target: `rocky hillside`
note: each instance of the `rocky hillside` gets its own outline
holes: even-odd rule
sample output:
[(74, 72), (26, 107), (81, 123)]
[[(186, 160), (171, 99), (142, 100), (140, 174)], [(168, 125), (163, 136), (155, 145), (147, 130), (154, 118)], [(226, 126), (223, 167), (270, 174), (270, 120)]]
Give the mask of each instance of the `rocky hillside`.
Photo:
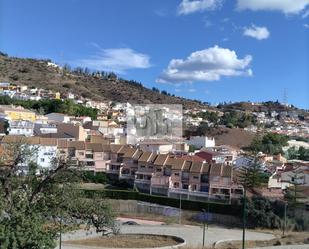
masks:
[(205, 107), (201, 102), (173, 96), (165, 92), (161, 92), (156, 89), (152, 90), (145, 87), (140, 83), (117, 78), (115, 75), (97, 75), (81, 70), (72, 70), (59, 68), (48, 60), (44, 60), (10, 57), (0, 52), (0, 82), (7, 82), (26, 85), (30, 87), (37, 87), (62, 92), (66, 92), (70, 91), (74, 93), (93, 100), (138, 103), (178, 104), (183, 104), (184, 108), (196, 108)]

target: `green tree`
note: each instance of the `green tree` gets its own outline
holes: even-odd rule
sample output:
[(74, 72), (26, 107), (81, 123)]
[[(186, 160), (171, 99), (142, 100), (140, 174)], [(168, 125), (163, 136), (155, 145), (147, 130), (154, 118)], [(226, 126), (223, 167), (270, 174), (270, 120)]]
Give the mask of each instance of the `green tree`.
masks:
[(261, 164), (258, 159), (259, 158), (254, 158), (251, 163), (247, 166), (240, 169), (239, 179), (240, 184), (244, 186), (244, 188), (252, 190), (259, 187), (263, 184), (264, 179), (265, 179), (263, 170), (262, 169)]
[(288, 142), (288, 137), (284, 135), (273, 133), (268, 133), (263, 136), (256, 136), (253, 140), (248, 149), (255, 153), (261, 152), (273, 155), (278, 154), (283, 152), (282, 147), (287, 146)]
[(9, 144), (3, 145), (4, 149), (1, 154), (0, 171), (0, 249), (51, 249), (55, 247), (55, 242), (58, 236), (58, 231), (63, 219), (65, 222), (62, 226), (66, 227), (83, 223), (89, 226), (95, 226), (98, 232), (102, 232), (108, 230), (115, 233), (115, 228), (114, 215), (111, 209), (102, 198), (94, 203), (94, 201), (85, 197), (84, 192), (79, 189), (79, 185), (81, 182), (81, 170), (76, 168), (69, 160), (55, 158), (51, 170), (43, 170), (34, 162), (38, 148), (33, 146), (32, 147), (25, 145), (22, 140)]

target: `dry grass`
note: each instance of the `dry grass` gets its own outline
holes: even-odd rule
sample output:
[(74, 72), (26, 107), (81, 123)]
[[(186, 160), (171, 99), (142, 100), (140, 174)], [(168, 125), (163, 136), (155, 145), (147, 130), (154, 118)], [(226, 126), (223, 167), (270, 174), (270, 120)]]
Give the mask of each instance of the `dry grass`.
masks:
[(130, 248), (143, 248), (147, 247), (148, 248), (155, 247), (172, 246), (180, 243), (175, 238), (167, 236), (145, 235), (115, 235), (117, 236), (91, 238), (82, 240), (78, 240), (66, 241), (65, 244), (75, 245), (88, 246), (101, 247)]
[[(288, 234), (284, 236), (278, 235), (279, 231), (275, 231), (272, 233), (278, 237), (270, 240), (262, 241), (246, 241), (246, 248), (262, 247), (271, 246), (286, 245), (305, 244), (309, 244), (309, 234), (305, 232), (293, 232)], [(221, 249), (240, 249), (243, 242), (239, 241), (230, 241), (228, 242), (224, 242), (219, 244), (216, 248)]]

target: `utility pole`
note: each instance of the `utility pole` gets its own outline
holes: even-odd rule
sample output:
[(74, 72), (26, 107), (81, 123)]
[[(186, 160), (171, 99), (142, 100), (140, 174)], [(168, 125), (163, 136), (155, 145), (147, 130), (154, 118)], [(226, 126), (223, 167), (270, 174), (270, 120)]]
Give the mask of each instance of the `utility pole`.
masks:
[(246, 221), (246, 186), (244, 186), (243, 205), (243, 227), (242, 242), (242, 249), (245, 249), (245, 237)]
[(60, 229), (59, 244), (59, 249), (63, 248), (62, 247), (62, 212), (61, 210), (60, 219)]
[(286, 227), (286, 220), (287, 216), (286, 218), (287, 208), (287, 204), (285, 201), (284, 208), (284, 220), (283, 233), (283, 237), (285, 235)]
[(210, 221), (210, 208), (209, 199), (209, 195), (208, 195), (207, 210), (207, 214), (208, 212), (207, 217), (207, 228), (208, 230), (208, 226)]
[(201, 248), (204, 248), (205, 244), (205, 225), (206, 213), (205, 209), (202, 209), (203, 213), (203, 244), (202, 242), (203, 247)]
[[(59, 249), (62, 249), (62, 229), (63, 215), (62, 206), (61, 206), (62, 204), (60, 204), (60, 224), (59, 239)], [(61, 192), (62, 202), (63, 204), (64, 198), (64, 187), (62, 184), (61, 188)]]
[(182, 213), (181, 215), (182, 201), (182, 195), (180, 192), (179, 199), (179, 223), (181, 226), (181, 217)]

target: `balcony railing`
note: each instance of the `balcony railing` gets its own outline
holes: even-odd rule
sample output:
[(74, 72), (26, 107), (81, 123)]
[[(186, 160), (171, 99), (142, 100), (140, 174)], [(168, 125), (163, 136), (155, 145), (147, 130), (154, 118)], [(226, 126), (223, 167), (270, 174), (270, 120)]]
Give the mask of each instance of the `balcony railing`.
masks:
[(147, 179), (135, 179), (134, 183), (135, 181), (135, 183), (144, 184), (150, 184), (151, 182), (150, 178), (149, 180)]
[(134, 175), (130, 174), (120, 174), (119, 177), (119, 179), (128, 180), (133, 179), (136, 177)]

